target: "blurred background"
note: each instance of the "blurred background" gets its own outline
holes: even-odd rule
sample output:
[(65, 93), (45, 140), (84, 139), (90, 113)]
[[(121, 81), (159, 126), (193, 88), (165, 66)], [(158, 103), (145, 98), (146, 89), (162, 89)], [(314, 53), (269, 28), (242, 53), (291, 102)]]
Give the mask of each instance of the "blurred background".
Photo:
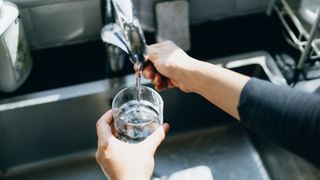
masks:
[[(114, 9), (111, 0), (8, 0), (0, 4), (0, 179), (105, 179), (94, 159), (96, 144), (95, 123), (102, 113), (109, 109), (114, 95), (124, 87), (135, 84), (133, 66), (125, 52), (103, 40), (103, 26), (116, 22)], [(147, 44), (171, 40), (181, 47), (192, 57), (228, 68), (252, 77), (263, 79), (282, 86), (287, 86), (312, 93), (320, 93), (320, 25), (319, 0), (132, 0), (137, 16), (141, 24)], [(160, 93), (164, 100), (164, 120), (172, 124), (172, 132), (168, 139), (160, 148), (156, 156), (156, 166), (153, 179), (320, 179), (319, 168), (296, 156), (237, 124), (231, 117), (196, 94), (185, 94), (175, 89)], [(144, 79), (143, 84), (150, 85), (148, 81)]]

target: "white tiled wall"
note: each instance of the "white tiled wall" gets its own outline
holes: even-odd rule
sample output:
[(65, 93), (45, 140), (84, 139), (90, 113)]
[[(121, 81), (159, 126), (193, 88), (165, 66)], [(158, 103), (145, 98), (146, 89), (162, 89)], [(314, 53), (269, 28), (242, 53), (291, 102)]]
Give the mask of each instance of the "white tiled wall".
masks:
[(228, 18), (236, 16), (249, 14), (253, 13), (262, 12), (266, 10), (269, 0), (189, 0), (190, 6), (190, 18), (191, 24), (195, 24), (204, 22), (209, 21), (219, 20), (221, 19)]
[(235, 15), (237, 15), (248, 14), (257, 12), (266, 11), (266, 8), (268, 5), (269, 0), (235, 0), (235, 6), (236, 8), (234, 10)]
[(137, 11), (142, 24), (143, 28), (148, 31), (155, 31), (155, 17), (154, 13), (155, 9), (154, 7), (155, 3), (157, 0), (134, 0), (136, 5)]
[[(38, 49), (76, 43), (100, 38), (101, 21), (100, 8), (100, 0), (9, 0), (14, 2), (19, 6), (30, 45), (34, 49)], [(265, 11), (268, 0), (189, 0), (190, 6), (190, 20), (191, 24), (194, 24), (246, 14)], [(144, 29), (148, 31), (155, 31), (154, 14), (154, 6), (157, 0), (133, 0), (137, 10), (140, 19)]]
[(26, 31), (30, 44), (33, 49), (38, 49), (75, 43), (92, 39), (97, 39), (99, 37), (101, 26), (100, 7), (99, 0), (12, 0), (18, 5), (21, 10), (21, 15), (23, 19), (23, 22), (26, 27)]

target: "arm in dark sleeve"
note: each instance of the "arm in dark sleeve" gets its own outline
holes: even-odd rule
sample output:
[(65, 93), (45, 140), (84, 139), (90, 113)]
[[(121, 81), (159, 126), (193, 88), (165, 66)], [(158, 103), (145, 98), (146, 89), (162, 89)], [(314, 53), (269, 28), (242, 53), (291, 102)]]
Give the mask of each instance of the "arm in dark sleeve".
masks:
[(253, 78), (246, 85), (242, 91), (238, 108), (240, 119), (243, 124), (257, 133), (262, 135), (281, 145), (297, 154), (301, 155), (310, 161), (318, 165), (320, 164), (320, 96), (303, 92), (286, 87), (277, 86), (265, 81), (260, 80)]

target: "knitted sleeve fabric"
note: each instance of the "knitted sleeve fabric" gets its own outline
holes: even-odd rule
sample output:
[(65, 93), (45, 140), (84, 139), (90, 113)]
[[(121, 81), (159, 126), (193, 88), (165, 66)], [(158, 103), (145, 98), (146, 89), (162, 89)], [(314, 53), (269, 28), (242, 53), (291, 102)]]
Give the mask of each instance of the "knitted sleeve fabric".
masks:
[(247, 127), (259, 134), (266, 137), (279, 144), (291, 151), (303, 157), (317, 165), (320, 165), (320, 96), (315, 94), (310, 94), (287, 87), (278, 86), (265, 81), (252, 78), (246, 85), (242, 91), (238, 108), (241, 122)]

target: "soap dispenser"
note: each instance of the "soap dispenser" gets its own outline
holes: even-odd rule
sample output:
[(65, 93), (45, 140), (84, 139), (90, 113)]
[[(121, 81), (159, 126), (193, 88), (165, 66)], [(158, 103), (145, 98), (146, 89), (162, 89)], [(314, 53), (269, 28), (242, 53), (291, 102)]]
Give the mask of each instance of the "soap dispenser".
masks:
[(12, 92), (19, 88), (27, 78), (31, 70), (32, 64), (31, 54), (30, 53), (23, 27), (19, 14), (19, 10), (16, 5), (11, 2), (0, 0), (0, 92)]

